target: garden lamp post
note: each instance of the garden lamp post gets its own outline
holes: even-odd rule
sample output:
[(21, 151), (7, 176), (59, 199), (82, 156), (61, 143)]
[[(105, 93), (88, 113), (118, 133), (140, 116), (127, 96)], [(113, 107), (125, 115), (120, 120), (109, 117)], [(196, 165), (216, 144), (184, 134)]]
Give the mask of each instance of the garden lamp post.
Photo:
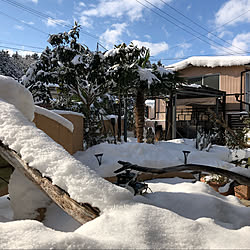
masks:
[(191, 151), (182, 151), (184, 155), (184, 165), (188, 164), (187, 163), (187, 159), (190, 152)]
[(95, 156), (98, 162), (99, 166), (101, 165), (102, 161), (102, 159), (103, 153), (98, 153), (96, 154), (95, 155)]

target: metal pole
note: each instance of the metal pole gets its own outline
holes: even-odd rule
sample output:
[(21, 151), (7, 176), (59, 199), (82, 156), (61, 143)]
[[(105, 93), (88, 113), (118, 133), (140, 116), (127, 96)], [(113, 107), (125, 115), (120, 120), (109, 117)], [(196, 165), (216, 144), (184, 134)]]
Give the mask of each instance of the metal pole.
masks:
[(118, 136), (117, 140), (120, 141), (121, 141), (121, 99), (119, 94), (119, 101), (118, 116)]
[(127, 99), (125, 96), (124, 101), (124, 142), (127, 142)]
[(176, 137), (176, 106), (177, 94), (173, 95), (172, 103), (173, 101), (172, 110), (173, 110), (172, 113), (172, 139), (175, 139)]

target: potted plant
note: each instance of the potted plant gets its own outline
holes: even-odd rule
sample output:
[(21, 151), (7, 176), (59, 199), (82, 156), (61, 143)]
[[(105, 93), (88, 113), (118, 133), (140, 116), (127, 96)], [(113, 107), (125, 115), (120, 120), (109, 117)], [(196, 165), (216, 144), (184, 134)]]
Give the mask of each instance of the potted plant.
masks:
[[(230, 188), (230, 183), (228, 178), (217, 174), (211, 174), (213, 175), (209, 175), (201, 177), (200, 181), (205, 183), (212, 187), (214, 190), (225, 196), (228, 195), (234, 194), (233, 189)], [(223, 186), (223, 190), (222, 188)]]

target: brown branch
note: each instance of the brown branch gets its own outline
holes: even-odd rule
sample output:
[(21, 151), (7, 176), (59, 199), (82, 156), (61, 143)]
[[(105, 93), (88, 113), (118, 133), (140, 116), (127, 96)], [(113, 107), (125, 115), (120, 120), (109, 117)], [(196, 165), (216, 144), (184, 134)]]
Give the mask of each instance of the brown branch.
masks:
[(171, 167), (161, 168), (151, 168), (139, 166), (131, 163), (122, 161), (118, 161), (119, 164), (123, 165), (123, 167), (115, 171), (115, 173), (121, 172), (122, 171), (128, 169), (134, 170), (142, 172), (149, 172), (155, 174), (159, 174), (176, 172), (181, 171), (188, 171), (186, 170), (193, 171), (206, 172), (214, 174), (218, 174), (229, 178), (236, 181), (237, 183), (250, 186), (250, 178), (234, 172), (227, 170), (211, 166), (195, 164), (191, 164), (181, 165)]
[(79, 203), (71, 198), (70, 198), (69, 194), (59, 187), (52, 184), (52, 182), (49, 178), (43, 177), (39, 171), (31, 167), (24, 161), (21, 158), (17, 153), (10, 149), (6, 146), (0, 141), (0, 154), (6, 161), (25, 175), (29, 179), (34, 183), (43, 191), (59, 206), (68, 214), (74, 218), (77, 221), (82, 224), (83, 224), (94, 219), (100, 215), (100, 211), (98, 208), (94, 207), (87, 203)]

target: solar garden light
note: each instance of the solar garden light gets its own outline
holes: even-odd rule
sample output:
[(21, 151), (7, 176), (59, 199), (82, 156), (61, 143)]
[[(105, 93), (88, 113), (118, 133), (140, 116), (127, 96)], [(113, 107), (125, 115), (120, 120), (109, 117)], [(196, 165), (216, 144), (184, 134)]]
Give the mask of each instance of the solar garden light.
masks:
[(191, 151), (182, 151), (184, 155), (184, 165), (188, 164), (187, 163), (187, 159), (190, 152)]
[(101, 165), (102, 161), (102, 159), (103, 153), (98, 153), (96, 154), (95, 155), (95, 156), (98, 162), (99, 166)]

